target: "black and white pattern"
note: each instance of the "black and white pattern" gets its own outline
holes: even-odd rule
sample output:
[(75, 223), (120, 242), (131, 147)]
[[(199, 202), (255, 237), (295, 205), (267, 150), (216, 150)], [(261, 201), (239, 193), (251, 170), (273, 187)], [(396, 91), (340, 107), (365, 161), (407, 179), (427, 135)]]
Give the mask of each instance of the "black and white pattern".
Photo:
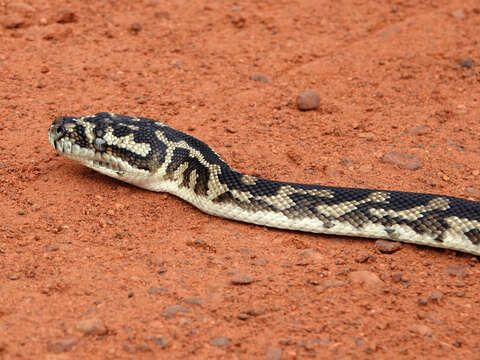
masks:
[(176, 195), (209, 214), (246, 222), (280, 228), (318, 233), (388, 239), (456, 250), (480, 255), (480, 202), (439, 195), (323, 186), (273, 181), (242, 174), (234, 170), (213, 150), (205, 143), (187, 134), (150, 119), (106, 113), (99, 113), (91, 116), (57, 118), (49, 129), (49, 141), (58, 152), (104, 174), (149, 190), (167, 192)]

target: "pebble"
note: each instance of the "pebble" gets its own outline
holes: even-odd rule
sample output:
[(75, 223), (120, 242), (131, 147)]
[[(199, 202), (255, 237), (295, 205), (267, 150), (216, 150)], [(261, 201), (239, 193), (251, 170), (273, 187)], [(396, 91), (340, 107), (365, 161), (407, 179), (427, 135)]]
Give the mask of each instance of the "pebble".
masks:
[(354, 271), (348, 274), (348, 276), (352, 283), (364, 285), (368, 287), (377, 287), (383, 284), (383, 281), (379, 279), (379, 277), (375, 274), (373, 272), (361, 270), (362, 271)]
[(243, 313), (239, 313), (237, 316), (238, 319), (243, 320), (247, 320), (249, 316), (247, 315), (249, 314)]
[(107, 333), (107, 329), (102, 320), (98, 318), (89, 318), (91, 319), (86, 319), (78, 321), (75, 326), (77, 330), (81, 332), (84, 336), (91, 335), (104, 335)]
[(319, 97), (317, 93), (315, 91), (307, 89), (299, 93), (298, 97), (297, 98), (297, 105), (298, 109), (304, 111), (317, 109), (319, 105)]
[(260, 74), (252, 74), (250, 77), (250, 79), (256, 81), (265, 83), (269, 83), (270, 81), (270, 80), (266, 75)]
[(431, 337), (433, 334), (433, 332), (431, 328), (425, 325), (421, 324), (419, 324), (412, 326), (410, 329), (410, 331), (418, 334), (422, 336)]
[(8, 12), (12, 12), (25, 14), (32, 15), (36, 11), (34, 7), (25, 3), (21, 2), (9, 2), (6, 7)]
[(375, 243), (376, 248), (382, 253), (391, 254), (401, 249), (402, 245), (401, 243), (394, 241), (381, 240), (377, 240)]
[(142, 25), (140, 23), (136, 22), (132, 24), (131, 23), (130, 29), (131, 33), (136, 34), (138, 34), (142, 29)]
[(237, 273), (232, 277), (231, 282), (234, 285), (248, 285), (252, 283), (254, 281), (252, 277), (246, 274), (241, 273)]
[(150, 294), (168, 294), (168, 289), (165, 288), (151, 287), (147, 289), (147, 293)]
[(464, 68), (472, 69), (473, 67), (473, 60), (470, 58), (463, 58), (460, 62), (460, 66)]
[(282, 357), (282, 349), (276, 348), (271, 348), (267, 350), (266, 355), (267, 360), (280, 360)]
[(392, 279), (394, 283), (397, 283), (402, 282), (407, 283), (409, 280), (408, 276), (400, 272), (396, 272), (392, 274)]
[(323, 290), (330, 288), (338, 287), (342, 287), (345, 286), (345, 283), (341, 281), (326, 281), (322, 283), (321, 286)]
[(162, 346), (160, 347), (164, 348), (168, 345), (169, 341), (167, 338), (163, 337), (157, 337), (154, 339), (154, 343), (157, 345)]
[(178, 313), (188, 313), (189, 311), (189, 309), (181, 305), (171, 305), (173, 306), (168, 306), (166, 307), (161, 315), (168, 318), (175, 316)]
[(199, 298), (187, 298), (183, 300), (185, 301), (184, 302), (188, 304), (195, 305), (202, 305), (206, 302), (203, 299)]
[(222, 347), (229, 345), (230, 341), (227, 337), (223, 336), (219, 336), (214, 338), (213, 337), (210, 341), (211, 346)]
[(62, 24), (73, 23), (77, 21), (78, 19), (77, 15), (71, 10), (65, 9), (61, 9), (57, 14), (56, 18), (56, 22)]
[(429, 300), (432, 302), (439, 304), (444, 295), (440, 292), (434, 292), (429, 296)]
[(65, 352), (69, 350), (75, 345), (78, 343), (77, 339), (73, 338), (65, 338), (63, 339), (53, 340), (47, 344), (47, 350), (50, 352), (56, 353), (60, 353)]
[(372, 263), (376, 261), (377, 257), (373, 254), (365, 253), (361, 253), (363, 254), (359, 254), (355, 259), (356, 262), (359, 263)]
[(391, 152), (383, 155), (382, 160), (385, 163), (389, 163), (395, 165), (400, 168), (410, 170), (416, 170), (421, 168), (422, 164), (418, 158), (415, 155), (398, 152)]
[(451, 16), (457, 19), (461, 19), (462, 20), (466, 18), (466, 16), (465, 12), (463, 8), (458, 8), (460, 9), (455, 10), (450, 13)]

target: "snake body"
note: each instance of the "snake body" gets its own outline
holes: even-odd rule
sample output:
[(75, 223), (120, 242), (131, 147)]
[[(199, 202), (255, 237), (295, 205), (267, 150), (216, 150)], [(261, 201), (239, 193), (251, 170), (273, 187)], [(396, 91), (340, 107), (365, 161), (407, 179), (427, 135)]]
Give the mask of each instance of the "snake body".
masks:
[(152, 191), (168, 192), (181, 198), (208, 214), (240, 221), (278, 228), (317, 233), (386, 239), (444, 248), (480, 255), (480, 202), (440, 195), (391, 191), (322, 186), (274, 181), (242, 174), (231, 168), (211, 147), (194, 137), (151, 119), (107, 113), (98, 113), (93, 115), (76, 117), (65, 116), (57, 118), (49, 129), (49, 142), (61, 154), (101, 173)]

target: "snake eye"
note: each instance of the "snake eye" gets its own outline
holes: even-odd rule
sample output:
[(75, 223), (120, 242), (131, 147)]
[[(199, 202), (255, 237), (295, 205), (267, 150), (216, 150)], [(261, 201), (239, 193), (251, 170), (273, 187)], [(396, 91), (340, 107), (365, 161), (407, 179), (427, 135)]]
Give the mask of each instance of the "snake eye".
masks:
[(107, 146), (107, 144), (105, 140), (101, 138), (95, 138), (93, 144), (95, 149), (102, 152), (106, 150)]
[(57, 136), (60, 136), (64, 134), (65, 130), (63, 126), (57, 126), (55, 132)]

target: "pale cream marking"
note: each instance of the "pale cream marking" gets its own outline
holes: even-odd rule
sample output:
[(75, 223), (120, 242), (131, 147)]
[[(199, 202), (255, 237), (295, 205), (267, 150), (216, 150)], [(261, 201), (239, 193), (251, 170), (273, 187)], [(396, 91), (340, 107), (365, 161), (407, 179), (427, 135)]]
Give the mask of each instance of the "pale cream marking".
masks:
[(358, 209), (358, 205), (365, 203), (371, 202), (378, 203), (386, 202), (389, 197), (389, 193), (379, 191), (370, 193), (365, 199), (352, 201), (346, 201), (341, 203), (330, 205), (319, 205), (316, 207), (317, 211), (324, 215), (328, 216), (339, 217)]
[(241, 180), (242, 183), (246, 185), (255, 185), (256, 181), (256, 178), (252, 176), (248, 175), (243, 175), (240, 180)]
[(184, 173), (185, 171), (188, 167), (188, 163), (186, 162), (184, 162), (177, 168), (173, 174), (173, 179), (177, 181), (178, 184), (182, 183), (184, 179)]
[(83, 117), (82, 118), (78, 118), (76, 122), (81, 125), (84, 126), (85, 130), (85, 135), (90, 143), (92, 143), (96, 136), (94, 134), (94, 130), (95, 126), (92, 122), (86, 121), (85, 121)]
[(285, 210), (294, 206), (295, 206), (295, 202), (287, 195), (297, 192), (294, 188), (288, 185), (286, 186), (281, 186), (278, 190), (276, 194), (267, 196), (268, 195), (261, 196), (257, 196), (254, 198), (265, 201), (267, 204), (271, 205), (280, 210)]
[(237, 190), (233, 189), (235, 190), (230, 190), (231, 194), (237, 199), (243, 202), (250, 203), (251, 203), (250, 198), (252, 198), (252, 194), (251, 196), (250, 192), (245, 192)]
[(427, 203), (427, 205), (421, 205), (408, 209), (397, 211), (389, 209), (387, 210), (379, 208), (373, 209), (369, 209), (370, 213), (378, 217), (382, 217), (386, 216), (397, 217), (407, 220), (416, 220), (422, 217), (425, 212), (437, 209), (445, 211), (449, 208), (449, 200), (445, 198), (434, 198)]
[(460, 218), (455, 216), (451, 216), (449, 217), (444, 219), (447, 224), (452, 228), (457, 229), (459, 229), (464, 232), (467, 232), (471, 230), (476, 229), (480, 230), (480, 221), (475, 220), (471, 220), (464, 218)]
[(139, 143), (134, 140), (134, 134), (129, 134), (125, 136), (120, 137), (116, 137), (113, 133), (113, 129), (110, 127), (108, 127), (103, 137), (102, 138), (106, 141), (108, 145), (112, 145), (121, 148), (126, 149), (134, 153), (144, 157), (148, 155), (151, 150), (151, 147), (149, 143)]
[(189, 187), (190, 189), (194, 189), (196, 185), (197, 181), (198, 175), (196, 171), (196, 169), (193, 169), (190, 174), (189, 183)]

